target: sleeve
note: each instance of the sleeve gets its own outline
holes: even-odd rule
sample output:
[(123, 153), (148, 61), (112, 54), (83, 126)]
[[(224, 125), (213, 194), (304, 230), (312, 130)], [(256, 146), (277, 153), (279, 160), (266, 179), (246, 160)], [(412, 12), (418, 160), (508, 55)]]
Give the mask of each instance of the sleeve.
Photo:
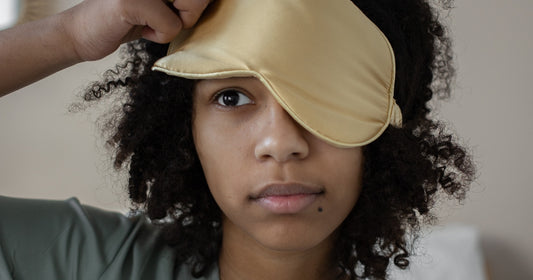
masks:
[(165, 279), (172, 277), (174, 266), (174, 259), (171, 250), (162, 243), (159, 233), (141, 217), (132, 220), (120, 214), (80, 205), (77, 199), (72, 198), (65, 201), (34, 200), (0, 197), (0, 279), (44, 279), (74, 279), (78, 280), (91, 279), (150, 279), (144, 277), (165, 274), (164, 277), (151, 279)]

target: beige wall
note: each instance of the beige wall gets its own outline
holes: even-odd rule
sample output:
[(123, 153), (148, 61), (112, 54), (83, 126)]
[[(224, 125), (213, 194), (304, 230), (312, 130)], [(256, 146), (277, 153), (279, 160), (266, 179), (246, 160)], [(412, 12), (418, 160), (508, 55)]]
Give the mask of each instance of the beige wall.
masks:
[(78, 94), (90, 81), (98, 79), (99, 74), (112, 65), (118, 58), (115, 54), (97, 63), (84, 63), (62, 71), (52, 76), (0, 99), (0, 182), (1, 194), (19, 196), (43, 198), (66, 198), (77, 195), (83, 203), (116, 209), (127, 209), (128, 204), (124, 202), (122, 189), (109, 164), (109, 157), (104, 147), (100, 132), (94, 124), (102, 106), (96, 106), (80, 113), (68, 113), (68, 106), (81, 99)]
[(461, 222), (475, 225), (481, 230), (485, 253), (492, 268), (495, 279), (533, 279), (533, 206), (531, 202), (533, 195), (531, 161), (533, 157), (533, 149), (531, 145), (533, 141), (533, 91), (531, 86), (533, 79), (533, 1), (527, 0), (500, 1), (496, 0), (462, 0), (454, 2), (456, 7), (452, 13), (452, 28), (456, 45), (458, 74), (456, 97), (451, 103), (443, 105), (440, 116), (454, 123), (456, 131), (472, 146), (479, 169), (479, 178), (464, 206), (442, 212), (446, 222)]
[[(458, 0), (450, 19), (456, 47), (458, 75), (455, 99), (440, 106), (439, 117), (450, 121), (463, 140), (472, 146), (479, 169), (479, 176), (464, 206), (453, 204), (444, 205), (440, 213), (443, 223), (465, 223), (477, 226), (481, 231), (485, 253), (495, 279), (533, 279), (533, 218), (533, 207), (529, 201), (533, 194), (531, 184), (532, 174), (530, 160), (533, 156), (533, 150), (530, 146), (533, 139), (531, 83), (533, 79), (533, 37), (531, 31), (533, 24), (533, 0)], [(93, 122), (98, 114), (93, 109), (85, 113), (69, 114), (66, 107), (77, 99), (74, 93), (112, 64), (116, 56), (112, 56), (98, 63), (84, 63), (58, 73), (40, 82), (0, 99), (0, 194), (30, 197), (53, 198), (79, 197), (82, 202), (112, 209), (124, 209), (128, 206), (123, 195), (122, 182), (114, 176), (108, 164), (108, 158)]]

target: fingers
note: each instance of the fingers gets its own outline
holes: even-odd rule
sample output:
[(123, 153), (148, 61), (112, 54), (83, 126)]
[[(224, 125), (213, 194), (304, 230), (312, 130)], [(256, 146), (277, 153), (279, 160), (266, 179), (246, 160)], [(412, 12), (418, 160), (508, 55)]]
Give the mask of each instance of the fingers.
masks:
[(173, 5), (178, 11), (178, 13), (183, 25), (183, 28), (189, 28), (195, 25), (198, 20), (207, 6), (208, 6), (211, 1), (209, 0), (174, 0)]
[(191, 27), (196, 23), (209, 2), (208, 0), (177, 0), (172, 4), (174, 8), (165, 0), (88, 0), (62, 13), (63, 25), (75, 49), (82, 60), (94, 60), (105, 56), (114, 51), (122, 43), (138, 39), (142, 37), (158, 43), (167, 43), (174, 39), (182, 29)]
[(123, 19), (133, 26), (144, 26), (141, 33), (142, 37), (149, 40), (159, 43), (168, 43), (182, 30), (183, 26), (182, 22), (176, 13), (171, 10), (163, 1), (152, 1), (140, 0), (138, 5), (129, 0), (130, 5), (126, 5), (126, 15)]
[(171, 4), (176, 8), (177, 13), (169, 8), (164, 1), (155, 1), (139, 0), (138, 2), (143, 1), (143, 5), (135, 5), (130, 1), (129, 9), (131, 14), (128, 18), (132, 18), (130, 24), (135, 25), (146, 26), (142, 29), (141, 36), (144, 38), (159, 43), (168, 43), (184, 28), (189, 28), (195, 25), (203, 12), (210, 2), (209, 0), (176, 0)]

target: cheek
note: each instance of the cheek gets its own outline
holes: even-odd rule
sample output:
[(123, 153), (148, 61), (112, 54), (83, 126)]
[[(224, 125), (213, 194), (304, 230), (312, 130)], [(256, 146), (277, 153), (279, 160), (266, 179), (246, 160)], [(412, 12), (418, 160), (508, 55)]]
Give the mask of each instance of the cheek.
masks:
[[(230, 176), (232, 174), (219, 169), (222, 167), (231, 166), (231, 162), (227, 162), (227, 158), (225, 156), (228, 150), (228, 144), (224, 138), (219, 134), (217, 128), (209, 125), (201, 119), (199, 120), (195, 120), (193, 127), (194, 142), (198, 155), (200, 161), (206, 177), (208, 184), (211, 185), (212, 181), (215, 181), (225, 173)], [(227, 165), (222, 164), (222, 160), (227, 163)]]
[(243, 143), (237, 142), (241, 137), (236, 137), (234, 133), (229, 133), (227, 128), (221, 126), (214, 122), (204, 119), (195, 119), (193, 126), (193, 134), (195, 146), (210, 190), (213, 196), (221, 208), (224, 209), (227, 202), (235, 201), (235, 197), (243, 190), (238, 189), (242, 182), (248, 172), (243, 168)]
[(338, 185), (345, 186), (340, 193), (343, 193), (352, 198), (355, 194), (357, 197), (359, 193), (362, 186), (363, 162), (360, 157), (355, 157), (344, 161), (347, 163), (340, 166), (337, 170), (336, 178)]
[[(321, 159), (324, 163), (322, 172), (329, 188), (329, 193), (332, 197), (331, 201), (335, 201), (335, 205), (329, 205), (329, 207), (333, 207), (332, 211), (338, 212), (340, 216), (347, 215), (351, 210), (355, 204), (359, 196), (362, 187), (363, 159), (361, 148), (355, 148), (348, 150), (330, 149), (321, 154), (326, 155)], [(329, 209), (324, 209), (325, 211)]]

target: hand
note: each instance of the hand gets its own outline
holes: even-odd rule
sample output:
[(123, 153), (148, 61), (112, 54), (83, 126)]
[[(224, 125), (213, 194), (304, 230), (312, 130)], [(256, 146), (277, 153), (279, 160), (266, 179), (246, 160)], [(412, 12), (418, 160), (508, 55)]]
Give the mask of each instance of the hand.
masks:
[(136, 39), (143, 38), (160, 43), (169, 43), (182, 29), (192, 27), (198, 20), (204, 10), (209, 4), (210, 0), (176, 0), (172, 3), (167, 3), (162, 0), (86, 0), (80, 4), (62, 13), (62, 24), (78, 56), (81, 61), (96, 60), (104, 57), (116, 50), (120, 44)]
[(160, 43), (170, 42), (182, 29), (192, 27), (197, 21), (208, 4), (209, 0), (176, 0), (171, 4), (158, 0), (86, 0), (80, 4), (68, 10), (53, 16), (0, 31), (0, 76), (11, 77), (0, 81), (0, 97), (6, 94), (65, 68), (82, 61), (95, 60), (105, 57), (117, 49), (120, 44), (142, 37)]

